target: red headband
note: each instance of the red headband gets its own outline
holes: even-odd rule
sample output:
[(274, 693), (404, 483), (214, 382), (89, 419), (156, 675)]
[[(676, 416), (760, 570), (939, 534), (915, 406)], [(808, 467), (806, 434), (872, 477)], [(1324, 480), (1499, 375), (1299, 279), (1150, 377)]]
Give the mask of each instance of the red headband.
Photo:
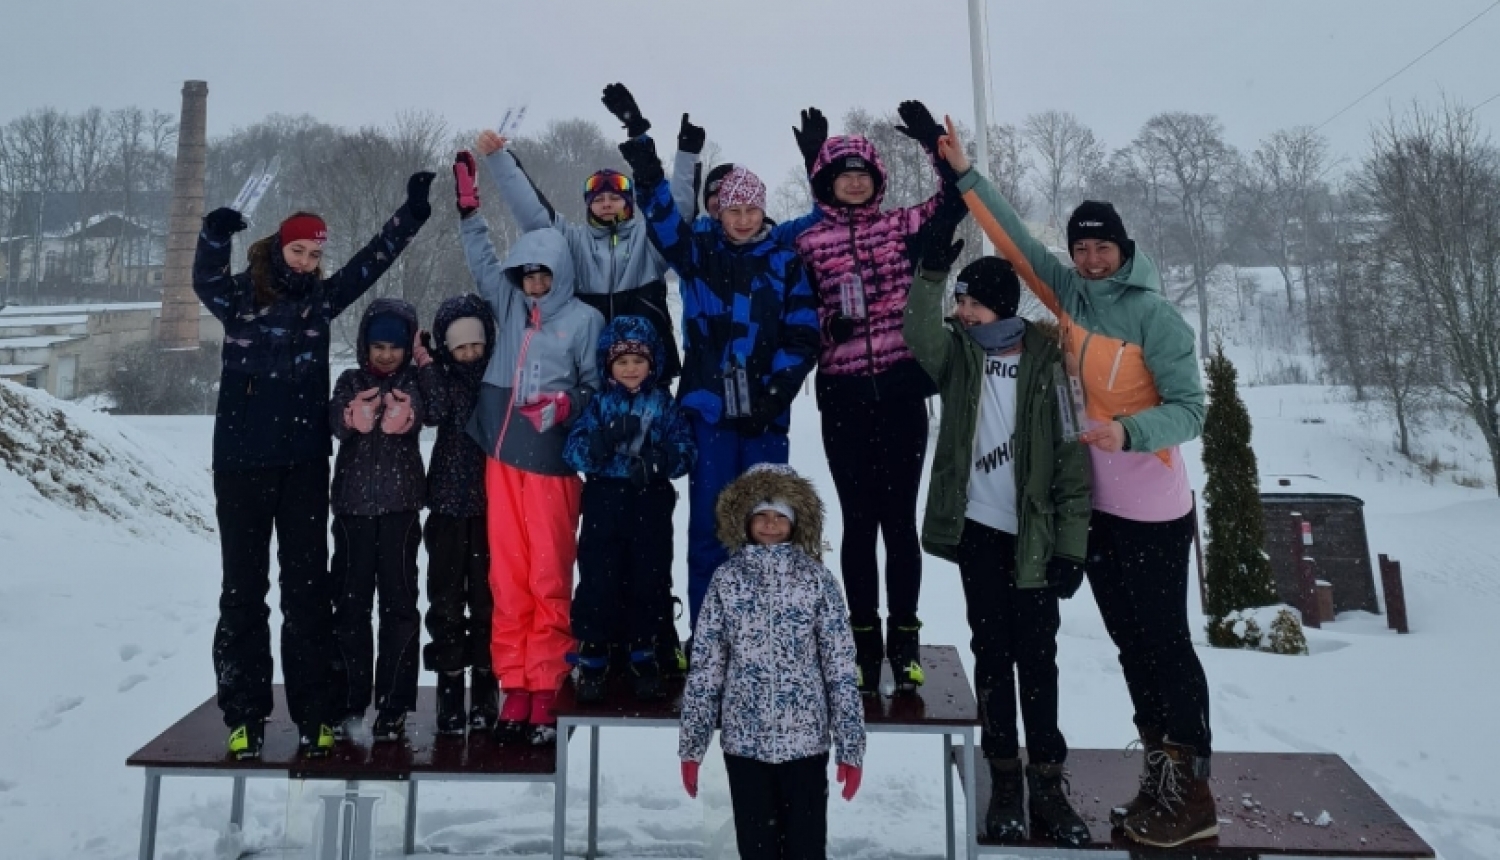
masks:
[(315, 215), (302, 214), (290, 217), (281, 223), (279, 230), (280, 239), (282, 247), (296, 241), (310, 241), (322, 246), (327, 240), (327, 229), (323, 220)]

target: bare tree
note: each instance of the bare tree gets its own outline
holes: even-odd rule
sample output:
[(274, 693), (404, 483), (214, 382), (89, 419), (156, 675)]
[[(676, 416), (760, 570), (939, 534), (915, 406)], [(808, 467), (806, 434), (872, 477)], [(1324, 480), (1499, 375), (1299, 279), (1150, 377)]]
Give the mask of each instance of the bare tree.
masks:
[(1283, 279), (1288, 312), (1295, 309), (1293, 266), (1301, 264), (1304, 283), (1307, 276), (1309, 233), (1315, 220), (1313, 204), (1324, 177), (1331, 166), (1326, 139), (1309, 126), (1276, 131), (1262, 142), (1247, 160), (1239, 179), (1239, 210), (1251, 239), (1271, 260)]
[(1035, 186), (1042, 197), (1049, 226), (1055, 228), (1062, 224), (1066, 213), (1082, 199), (1082, 191), (1086, 186), (1091, 168), (1103, 160), (1103, 148), (1090, 129), (1068, 111), (1050, 110), (1028, 116), (1023, 127), (1023, 137), (1037, 157)]
[(1416, 106), (1400, 118), (1393, 114), (1373, 132), (1372, 151), (1364, 163), (1362, 186), (1386, 228), (1386, 248), (1420, 298), (1444, 360), (1443, 373), (1437, 375), (1438, 387), (1464, 407), (1478, 427), (1488, 447), (1498, 492), (1500, 488), (1500, 152), (1479, 130), (1470, 110), (1446, 101), (1435, 110)]

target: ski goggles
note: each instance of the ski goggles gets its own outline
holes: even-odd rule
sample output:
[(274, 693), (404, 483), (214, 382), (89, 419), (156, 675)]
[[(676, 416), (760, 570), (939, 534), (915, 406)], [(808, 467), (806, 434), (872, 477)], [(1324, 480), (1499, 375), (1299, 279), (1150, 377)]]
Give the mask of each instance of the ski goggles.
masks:
[(632, 183), (629, 177), (619, 173), (610, 171), (595, 173), (586, 179), (584, 185), (584, 195), (589, 196), (606, 192), (626, 196), (632, 191)]

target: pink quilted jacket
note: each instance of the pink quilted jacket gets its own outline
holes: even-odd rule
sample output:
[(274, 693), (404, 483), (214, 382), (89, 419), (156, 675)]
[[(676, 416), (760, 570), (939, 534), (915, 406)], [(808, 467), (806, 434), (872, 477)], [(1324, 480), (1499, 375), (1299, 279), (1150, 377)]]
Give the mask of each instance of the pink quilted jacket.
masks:
[[(833, 160), (855, 154), (869, 162), (880, 175), (873, 199), (857, 207), (842, 206), (831, 199), (817, 201), (825, 219), (799, 236), (795, 244), (813, 278), (820, 299), (819, 320), (823, 335), (819, 369), (822, 374), (848, 376), (881, 374), (900, 362), (914, 358), (902, 338), (903, 315), (914, 267), (908, 256), (907, 241), (934, 213), (940, 200), (937, 194), (920, 205), (881, 212), (886, 171), (873, 145), (862, 136), (838, 136), (827, 139), (814, 166), (812, 175)], [(862, 294), (865, 318), (855, 320), (854, 337), (838, 345), (827, 335), (829, 319), (856, 307)]]

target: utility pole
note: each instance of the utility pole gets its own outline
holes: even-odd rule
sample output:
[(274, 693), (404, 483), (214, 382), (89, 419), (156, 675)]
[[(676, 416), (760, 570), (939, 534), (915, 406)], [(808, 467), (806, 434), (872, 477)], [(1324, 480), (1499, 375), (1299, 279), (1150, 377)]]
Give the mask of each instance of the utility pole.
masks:
[[(988, 92), (989, 72), (986, 60), (984, 0), (968, 0), (969, 26), (973, 98), (974, 102), (976, 155), (975, 166), (987, 175), (989, 170), (988, 113)], [(993, 246), (986, 234), (983, 239), (983, 252), (988, 255), (993, 253)]]

